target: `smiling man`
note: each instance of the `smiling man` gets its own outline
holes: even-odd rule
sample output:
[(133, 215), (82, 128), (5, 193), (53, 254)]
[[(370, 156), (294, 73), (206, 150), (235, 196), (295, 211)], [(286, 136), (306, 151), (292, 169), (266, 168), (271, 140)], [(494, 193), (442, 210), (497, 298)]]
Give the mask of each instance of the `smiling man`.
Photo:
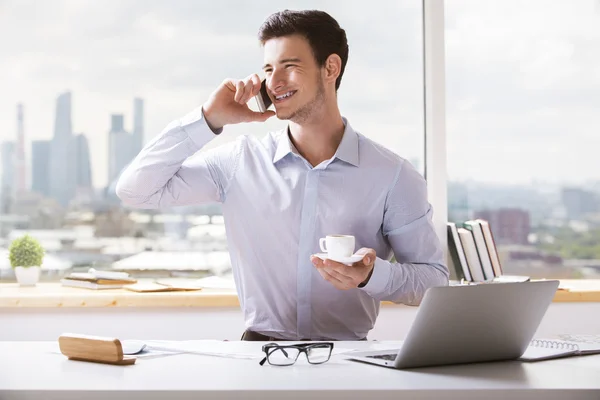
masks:
[[(260, 92), (261, 81), (256, 73), (244, 79), (226, 79), (199, 108), (170, 124), (142, 150), (120, 177), (116, 190), (123, 202), (132, 207), (153, 208), (222, 202), (234, 277), (246, 325), (243, 340), (364, 340), (375, 324), (381, 300), (418, 306), (428, 287), (448, 285), (448, 270), (432, 222), (432, 211), (423, 177), (404, 159), (353, 129), (338, 107), (337, 96), (348, 57), (348, 46), (345, 32), (331, 16), (321, 11), (286, 11), (270, 15), (260, 28), (258, 37), (264, 48), (264, 72), (268, 94), (276, 111), (253, 112), (246, 104)], [(245, 135), (232, 142), (204, 152), (198, 152), (227, 125), (266, 120), (276, 115), (280, 119), (289, 121), (286, 129), (268, 134), (261, 140)], [(316, 258), (320, 238), (329, 234), (354, 235), (362, 260), (352, 265)], [(397, 262), (389, 261), (394, 254)]]

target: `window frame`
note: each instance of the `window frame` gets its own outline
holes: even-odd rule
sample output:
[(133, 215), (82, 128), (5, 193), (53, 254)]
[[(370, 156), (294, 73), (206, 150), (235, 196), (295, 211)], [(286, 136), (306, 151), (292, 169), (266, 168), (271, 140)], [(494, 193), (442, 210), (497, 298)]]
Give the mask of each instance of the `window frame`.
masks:
[(423, 75), (424, 105), (424, 176), (427, 182), (429, 201), (433, 209), (433, 221), (436, 232), (442, 244), (447, 261), (448, 259), (447, 232), (448, 204), (447, 187), (446, 113), (445, 70), (445, 35), (444, 0), (423, 0), (423, 63), (424, 71)]

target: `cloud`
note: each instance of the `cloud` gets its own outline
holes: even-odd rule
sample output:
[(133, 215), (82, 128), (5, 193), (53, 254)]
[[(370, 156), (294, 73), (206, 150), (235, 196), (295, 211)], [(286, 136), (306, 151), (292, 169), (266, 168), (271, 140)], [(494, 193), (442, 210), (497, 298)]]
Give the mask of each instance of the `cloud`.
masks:
[(600, 44), (600, 17), (597, 2), (587, 1), (568, 3), (557, 1), (508, 1), (482, 2), (458, 0), (446, 3), (447, 117), (449, 177), (466, 177), (483, 181), (526, 182), (536, 178), (549, 180), (578, 182), (598, 177), (594, 149), (600, 142), (589, 132), (599, 132), (600, 120), (597, 111), (600, 101), (600, 53), (596, 50)]
[[(131, 128), (133, 96), (142, 96), (146, 101), (146, 137), (152, 137), (160, 132), (167, 123), (201, 104), (225, 77), (244, 77), (257, 71), (262, 63), (262, 52), (256, 36), (260, 25), (268, 15), (280, 9), (278, 4), (262, 0), (253, 2), (239, 1), (200, 2), (191, 0), (167, 1), (152, 0), (104, 2), (78, 0), (45, 2), (21, 1), (6, 1), (1, 5), (0, 28), (3, 52), (8, 55), (0, 66), (0, 86), (7, 89), (0, 96), (0, 130), (4, 139), (14, 138), (14, 107), (19, 100), (25, 103), (27, 140), (53, 135), (55, 97), (65, 89), (73, 92), (73, 123), (75, 131), (85, 133), (90, 141), (95, 182), (106, 183), (107, 137), (111, 113), (125, 113), (125, 124)], [(351, 49), (349, 62), (340, 94), (344, 114), (356, 122), (368, 137), (386, 139), (391, 146), (400, 147), (401, 142), (420, 136), (418, 129), (406, 135), (390, 135), (390, 130), (380, 131), (378, 127), (397, 124), (397, 108), (404, 110), (404, 124), (419, 125), (422, 70), (420, 56), (420, 9), (413, 4), (382, 3), (382, 8), (372, 9), (357, 1), (341, 4), (334, 1), (297, 1), (285, 3), (289, 9), (319, 8), (330, 12), (347, 31)], [(228, 129), (236, 134), (243, 132), (261, 136), (265, 127), (276, 129), (285, 126), (285, 122), (273, 120), (266, 127), (254, 124)], [(219, 141), (229, 140), (236, 135), (226, 132)]]
[[(24, 102), (28, 140), (52, 136), (56, 96), (67, 89), (73, 92), (73, 123), (75, 131), (87, 134), (92, 152), (94, 182), (106, 184), (108, 131), (111, 113), (125, 113), (126, 126), (131, 127), (133, 98), (138, 95), (146, 100), (146, 139), (155, 136), (172, 120), (199, 106), (225, 77), (243, 77), (260, 69), (263, 54), (256, 37), (259, 26), (269, 14), (283, 8), (279, 3), (265, 0), (200, 2), (195, 0), (54, 1), (0, 0), (0, 46), (3, 50), (3, 61), (0, 65), (0, 138), (14, 139), (16, 102)], [(581, 168), (586, 176), (598, 175), (587, 161), (595, 158), (595, 135), (600, 124), (596, 111), (600, 102), (600, 56), (596, 49), (600, 43), (598, 0), (571, 4), (560, 1), (454, 1), (446, 2), (447, 114), (450, 176), (507, 181), (533, 178), (566, 179), (577, 176)], [(338, 1), (294, 1), (284, 3), (290, 9), (318, 8), (330, 12), (347, 32), (351, 51), (339, 96), (341, 108), (356, 129), (412, 160), (423, 153), (423, 82), (421, 2), (409, 1), (385, 1), (368, 4), (355, 0), (342, 3)], [(269, 123), (230, 127), (212, 146), (244, 133), (261, 136), (267, 131), (285, 126), (285, 122), (272, 119)], [(555, 170), (556, 162), (541, 153), (545, 145), (581, 156), (566, 156), (571, 165)], [(521, 157), (519, 168), (501, 167), (508, 157)], [(471, 162), (462, 160), (468, 152)]]

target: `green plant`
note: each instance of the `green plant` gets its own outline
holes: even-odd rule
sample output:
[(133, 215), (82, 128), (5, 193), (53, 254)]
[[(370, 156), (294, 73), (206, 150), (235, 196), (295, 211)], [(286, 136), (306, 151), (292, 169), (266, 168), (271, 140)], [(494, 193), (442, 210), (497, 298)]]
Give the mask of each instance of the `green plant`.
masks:
[(9, 259), (12, 267), (26, 267), (41, 266), (45, 252), (44, 248), (41, 245), (38, 240), (27, 234), (12, 241), (9, 247)]

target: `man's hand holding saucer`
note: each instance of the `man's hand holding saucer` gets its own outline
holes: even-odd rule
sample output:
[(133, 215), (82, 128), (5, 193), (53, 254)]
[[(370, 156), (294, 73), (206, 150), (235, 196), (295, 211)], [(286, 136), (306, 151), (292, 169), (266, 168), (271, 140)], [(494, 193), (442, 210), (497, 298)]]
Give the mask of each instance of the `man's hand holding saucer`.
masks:
[(366, 248), (362, 248), (354, 254), (363, 255), (363, 259), (351, 265), (347, 265), (330, 259), (323, 260), (315, 255), (311, 255), (311, 261), (323, 278), (329, 282), (338, 289), (343, 290), (353, 289), (366, 284), (371, 276), (376, 258), (376, 253), (374, 249)]

